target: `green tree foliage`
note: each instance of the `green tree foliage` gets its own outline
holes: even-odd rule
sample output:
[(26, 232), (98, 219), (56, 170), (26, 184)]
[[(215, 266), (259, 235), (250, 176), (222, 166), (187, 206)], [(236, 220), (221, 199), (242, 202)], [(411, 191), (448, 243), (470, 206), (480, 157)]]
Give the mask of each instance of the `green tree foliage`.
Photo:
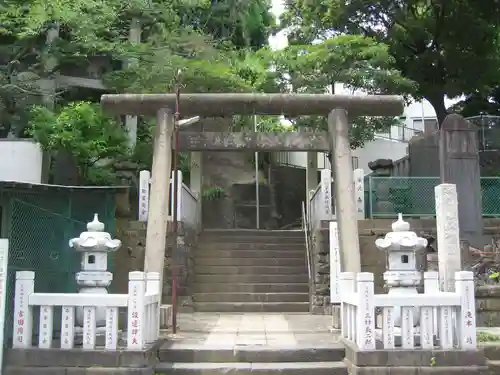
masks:
[(465, 117), (477, 116), (481, 114), (485, 114), (493, 116), (500, 116), (500, 85), (487, 92), (470, 94), (464, 99), (454, 105), (451, 109), (451, 111), (462, 114)]
[(435, 108), (440, 122), (446, 115), (443, 96), (454, 97), (464, 94), (488, 91), (489, 87), (498, 80), (499, 52), (499, 34), (500, 9), (496, 0), (474, 1), (452, 0), (443, 1), (429, 0), (417, 0), (403, 1), (385, 0), (379, 1), (355, 0), (347, 2), (336, 0), (287, 0), (287, 11), (285, 24), (292, 28), (293, 38), (300, 42), (321, 38), (337, 33), (359, 34), (370, 37), (389, 46), (389, 51), (395, 62), (395, 66), (404, 76), (418, 83), (416, 95), (428, 99)]
[(111, 182), (112, 168), (109, 162), (111, 158), (115, 159), (128, 154), (126, 133), (117, 122), (103, 114), (99, 105), (88, 102), (75, 102), (63, 107), (60, 111), (54, 112), (43, 106), (33, 106), (31, 112), (31, 118), (28, 133), (41, 144), (45, 151), (54, 152), (64, 151), (71, 156), (78, 169), (81, 184), (107, 184)]
[(284, 20), (284, 26), (288, 27), (294, 43), (302, 44), (317, 39), (326, 39), (330, 36), (342, 33), (363, 35), (388, 45), (396, 67), (404, 76), (418, 83), (416, 96), (427, 98), (434, 107), (440, 121), (446, 116), (443, 96), (454, 97), (464, 94), (481, 93), (487, 92), (492, 85), (498, 82), (498, 67), (500, 62), (499, 41), (500, 9), (496, 0), (473, 1), (455, 0), (440, 1), (434, 0), (411, 0), (405, 1), (383, 0), (379, 1), (355, 0), (347, 2), (339, 0), (286, 0), (287, 11)]
[[(31, 105), (36, 105), (32, 113), (30, 134), (41, 141), (47, 149), (59, 148), (74, 152), (84, 181), (95, 182), (98, 178), (91, 177), (98, 159), (107, 158), (119, 159), (127, 151), (110, 139), (97, 155), (97, 145), (103, 145), (103, 135), (91, 131), (92, 127), (81, 125), (93, 119), (111, 128), (115, 124), (117, 134), (124, 131), (114, 121), (106, 118), (88, 103), (67, 103), (61, 86), (56, 93), (55, 112), (40, 107), (48, 91), (46, 85), (40, 84), (71, 69), (85, 69), (97, 59), (104, 62), (101, 74), (108, 92), (129, 92), (142, 93), (171, 92), (180, 84), (182, 92), (323, 92), (334, 82), (341, 82), (353, 89), (362, 89), (371, 93), (404, 93), (414, 90), (411, 81), (402, 78), (390, 49), (379, 43), (377, 37), (341, 36), (330, 38), (317, 45), (307, 44), (316, 37), (309, 31), (308, 38), (293, 38), (292, 43), (302, 42), (283, 51), (273, 52), (266, 46), (269, 33), (276, 27), (269, 0), (157, 0), (124, 2), (119, 0), (61, 0), (53, 2), (38, 0), (6, 0), (0, 6), (0, 128), (0, 137), (10, 131), (22, 137)], [(151, 164), (151, 127), (148, 119), (140, 119), (137, 148), (126, 157), (145, 167)], [(367, 119), (356, 121), (352, 136), (353, 147), (360, 145), (389, 124), (391, 120)], [(143, 39), (139, 45), (128, 41), (131, 22), (140, 22)], [(293, 119), (294, 126), (324, 127), (324, 121), (318, 118)], [(278, 118), (260, 119), (266, 130), (284, 131)], [(90, 147), (86, 155), (80, 147), (69, 147), (69, 134), (73, 143), (84, 135), (91, 138), (82, 139), (82, 147)], [(253, 128), (252, 118), (235, 121), (235, 127)], [(47, 43), (53, 30), (59, 30), (59, 37)], [(67, 130), (75, 120), (74, 133)], [(305, 20), (296, 30), (304, 30)], [(48, 126), (52, 121), (60, 125)]]
[[(274, 26), (274, 19), (269, 11), (270, 5), (268, 0), (248, 0), (216, 1), (201, 0), (181, 1), (152, 0), (148, 1), (90, 0), (61, 1), (49, 2), (38, 0), (6, 0), (0, 6), (0, 88), (1, 136), (13, 130), (15, 134), (22, 135), (23, 123), (26, 123), (26, 108), (33, 104), (40, 104), (42, 95), (50, 93), (39, 86), (40, 79), (52, 77), (65, 68), (86, 67), (97, 58), (107, 61), (107, 68), (103, 73), (105, 81), (110, 91), (154, 92), (171, 90), (175, 84), (178, 70), (182, 68), (184, 88), (209, 91), (251, 90), (233, 69), (234, 50), (248, 48), (258, 49), (266, 43), (270, 28)], [(134, 45), (128, 41), (129, 27), (132, 21), (141, 23), (143, 44)], [(46, 42), (51, 29), (59, 29), (59, 37), (51, 43)], [(124, 71), (113, 74), (125, 61), (132, 62)]]
[(274, 16), (270, 12), (270, 1), (266, 0), (234, 0), (218, 1), (206, 0), (202, 1), (178, 2), (174, 8), (176, 12), (180, 17), (180, 25), (188, 28), (192, 28), (204, 34), (209, 35), (223, 48), (233, 46), (239, 48), (250, 48), (253, 50), (257, 50), (267, 44), (270, 32), (275, 26)]
[[(342, 83), (344, 87), (354, 92), (358, 90), (371, 94), (408, 94), (414, 90), (414, 82), (403, 77), (399, 71), (394, 68), (394, 59), (389, 53), (387, 45), (376, 42), (374, 39), (357, 35), (339, 35), (327, 39), (319, 43), (302, 45), (293, 44), (275, 55), (275, 66), (282, 88), (291, 92), (306, 93), (319, 93), (334, 92), (336, 83)], [(350, 140), (353, 148), (361, 147), (365, 142), (373, 139), (374, 133), (384, 131), (397, 120), (393, 118), (373, 118), (358, 118), (353, 121)], [(326, 130), (327, 126), (325, 117), (310, 116), (293, 119), (295, 126)]]

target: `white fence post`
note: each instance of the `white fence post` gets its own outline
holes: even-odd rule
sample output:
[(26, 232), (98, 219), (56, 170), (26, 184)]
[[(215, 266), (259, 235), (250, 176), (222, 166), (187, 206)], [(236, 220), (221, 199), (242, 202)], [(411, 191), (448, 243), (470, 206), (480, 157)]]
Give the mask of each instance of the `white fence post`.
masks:
[(107, 350), (116, 350), (118, 345), (118, 327), (119, 311), (118, 307), (106, 307), (106, 320), (105, 331), (106, 329), (105, 348)]
[(177, 218), (179, 222), (181, 218), (182, 202), (181, 196), (182, 198), (182, 184), (183, 182), (182, 177), (183, 179), (182, 172), (179, 170), (175, 171), (172, 171), (171, 179), (170, 192), (171, 190), (170, 211), (171, 215), (173, 218), (174, 208), (174, 173), (178, 172), (177, 173), (178, 182), (177, 191), (177, 198), (178, 196), (177, 205)]
[(338, 304), (341, 303), (340, 292), (340, 281), (339, 279), (341, 270), (340, 249), (338, 234), (338, 226), (336, 221), (329, 221), (329, 242), (330, 264), (330, 304), (335, 305), (332, 308), (332, 313), (333, 317), (332, 322), (333, 329), (339, 329), (341, 325), (341, 320), (340, 315), (341, 315)]
[(340, 247), (339, 243), (338, 230), (338, 223), (332, 220), (329, 224), (329, 241), (330, 263), (330, 303), (341, 303), (340, 292), (340, 281), (339, 279), (341, 271)]
[(354, 190), (356, 206), (358, 220), (365, 220), (365, 212), (364, 177), (364, 170), (359, 168), (354, 170), (353, 175), (354, 173)]
[[(439, 293), (440, 289), (439, 280), (439, 273), (435, 271), (428, 271), (424, 273), (424, 293), (429, 294), (434, 294)], [(433, 347), (433, 337), (438, 335), (439, 332), (438, 327), (438, 309), (435, 307), (431, 307), (432, 311), (432, 338), (431, 336), (432, 342)], [(421, 314), (423, 313), (421, 310)]]
[[(431, 349), (434, 345), (434, 336), (438, 334), (437, 317), (437, 308), (435, 307), (425, 306), (420, 308), (420, 334), (421, 338), (420, 341), (423, 348)], [(424, 272), (424, 293), (434, 295), (440, 292), (439, 287), (439, 276), (438, 272), (432, 271)]]
[(150, 184), (151, 176), (150, 172), (146, 170), (139, 171), (139, 209), (138, 220), (142, 222), (146, 222), (148, 218), (149, 206), (149, 200)]
[[(9, 239), (0, 239), (0, 343), (3, 344), (4, 340), (5, 314), (6, 310), (6, 293), (8, 270), (8, 261)], [(3, 361), (3, 350), (0, 350), (0, 369), (2, 369)]]
[(375, 317), (374, 294), (374, 277), (372, 273), (361, 272), (357, 274), (357, 291), (358, 303), (356, 317), (356, 328), (357, 332), (356, 343), (359, 349), (364, 350), (375, 350)]
[(476, 341), (476, 319), (474, 283), (473, 272), (466, 271), (455, 272), (455, 290), (461, 297), (461, 306), (459, 310), (460, 316), (458, 319), (458, 333), (459, 347), (462, 349), (476, 349), (477, 342)]
[[(152, 342), (156, 341), (159, 335), (159, 329), (160, 317), (159, 313), (161, 301), (161, 298), (159, 298), (158, 302), (149, 307), (149, 316), (147, 317), (148, 321), (147, 323), (149, 328), (148, 341)], [(146, 275), (146, 294), (150, 294), (159, 295), (160, 291), (160, 276), (158, 272), (148, 272)]]
[(310, 190), (308, 194), (307, 210), (306, 215), (307, 213), (308, 222), (310, 226), (310, 228), (308, 228), (308, 230), (312, 230), (313, 226), (312, 227), (313, 213), (314, 209), (313, 208), (312, 199), (314, 195), (314, 190)]
[(75, 327), (75, 306), (61, 306), (62, 313), (61, 318), (61, 349), (73, 349), (74, 345)]
[(15, 295), (14, 308), (14, 312), (13, 335), (14, 333), (13, 344), (13, 348), (26, 348), (31, 347), (32, 341), (32, 331), (33, 321), (32, 310), (29, 304), (29, 297), (34, 291), (34, 283), (35, 273), (31, 271), (18, 271), (16, 274)]
[(336, 216), (333, 214), (332, 195), (331, 187), (332, 185), (332, 178), (331, 173), (332, 173), (330, 169), (321, 169), (321, 185), (320, 189), (322, 206), (322, 211), (321, 220), (330, 220)]
[(144, 273), (139, 271), (129, 272), (128, 300), (127, 345), (128, 349), (143, 349), (145, 332), (144, 333), (145, 325), (145, 319), (144, 315), (145, 303), (145, 291), (146, 293), (145, 277)]
[(83, 306), (83, 318), (84, 316), (83, 325), (83, 341), (82, 345), (83, 349), (91, 350), (95, 349), (96, 343), (96, 310), (97, 310), (95, 306)]
[(49, 349), (52, 347), (53, 331), (53, 306), (43, 305), (40, 306), (39, 325), (39, 342), (38, 347), (44, 349)]
[(339, 281), (341, 304), (341, 336), (352, 341), (356, 340), (355, 339), (355, 320), (354, 311), (355, 307), (347, 303), (344, 303), (343, 295), (350, 295), (355, 293), (355, 284), (354, 277), (355, 277), (353, 272), (341, 272), (339, 276)]

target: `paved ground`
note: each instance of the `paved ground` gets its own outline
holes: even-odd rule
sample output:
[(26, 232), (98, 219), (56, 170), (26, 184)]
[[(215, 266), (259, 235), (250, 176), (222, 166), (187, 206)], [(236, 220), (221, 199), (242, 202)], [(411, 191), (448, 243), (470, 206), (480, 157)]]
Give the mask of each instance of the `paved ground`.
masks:
[(224, 313), (194, 313), (192, 314), (180, 314), (178, 321), (178, 330), (176, 336), (166, 333), (169, 339), (182, 344), (210, 346), (257, 346), (255, 345), (285, 347), (334, 344), (338, 342), (338, 333), (330, 333), (331, 317), (326, 316), (303, 314), (269, 314), (247, 313), (234, 314)]

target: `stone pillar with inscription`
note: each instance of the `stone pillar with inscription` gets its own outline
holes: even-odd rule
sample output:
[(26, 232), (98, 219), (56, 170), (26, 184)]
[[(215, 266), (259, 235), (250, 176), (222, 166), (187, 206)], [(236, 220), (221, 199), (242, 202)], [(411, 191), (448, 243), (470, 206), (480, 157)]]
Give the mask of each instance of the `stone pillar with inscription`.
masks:
[(198, 224), (201, 225), (202, 211), (202, 189), (203, 181), (202, 152), (191, 152), (190, 159), (190, 189), (196, 196), (198, 205), (197, 210)]
[(310, 196), (310, 192), (315, 190), (318, 184), (318, 162), (317, 164), (318, 159), (317, 152), (310, 151), (305, 155), (307, 155), (306, 170), (306, 203), (308, 203)]
[(365, 220), (365, 198), (364, 193), (365, 195), (364, 184), (364, 170), (359, 168), (354, 170), (354, 184), (355, 196), (357, 215), (358, 220)]
[(435, 187), (436, 213), (437, 240), (438, 254), (438, 264), (440, 284), (441, 291), (450, 292), (454, 291), (454, 278), (455, 272), (461, 271), (462, 265), (459, 230), (460, 224), (458, 209), (458, 198), (457, 189), (454, 184), (441, 184)]
[(388, 215), (397, 213), (396, 212), (394, 205), (390, 198), (392, 183), (390, 179), (384, 177), (390, 177), (392, 173), (393, 163), (391, 159), (378, 159), (367, 164), (368, 166), (373, 172), (370, 187), (370, 193), (372, 196), (371, 200), (372, 206), (370, 209), (372, 213)]
[[(480, 181), (480, 171), (477, 132), (477, 127), (458, 114), (449, 114), (442, 123), (441, 128), (440, 152), (441, 162), (441, 183), (455, 184), (458, 200), (458, 211), (460, 239), (469, 243), (475, 247), (482, 247), (485, 242), (489, 243), (490, 241), (483, 239), (482, 196)], [(468, 255), (468, 251), (463, 254), (462, 258)]]

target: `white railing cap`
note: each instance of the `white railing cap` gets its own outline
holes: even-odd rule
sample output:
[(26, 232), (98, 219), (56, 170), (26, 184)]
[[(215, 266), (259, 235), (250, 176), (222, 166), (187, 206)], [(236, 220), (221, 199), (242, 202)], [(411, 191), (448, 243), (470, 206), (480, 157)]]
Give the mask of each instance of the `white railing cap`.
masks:
[(361, 272), (357, 274), (357, 281), (368, 282), (372, 282), (374, 281), (374, 277), (373, 273), (363, 272)]
[(339, 279), (346, 280), (354, 280), (355, 276), (356, 275), (352, 272), (341, 272), (339, 276)]
[(459, 272), (455, 272), (455, 280), (472, 281), (474, 280), (474, 275), (472, 271), (457, 271)]
[(35, 276), (35, 272), (31, 271), (17, 271), (16, 274), (16, 280), (34, 280)]
[(160, 280), (160, 276), (159, 272), (147, 272), (146, 276), (147, 280)]
[(138, 271), (131, 271), (133, 272), (129, 272), (129, 280), (145, 280), (145, 276), (144, 272)]
[(424, 280), (438, 280), (439, 278), (439, 273), (435, 271), (427, 271), (425, 272), (424, 273)]

